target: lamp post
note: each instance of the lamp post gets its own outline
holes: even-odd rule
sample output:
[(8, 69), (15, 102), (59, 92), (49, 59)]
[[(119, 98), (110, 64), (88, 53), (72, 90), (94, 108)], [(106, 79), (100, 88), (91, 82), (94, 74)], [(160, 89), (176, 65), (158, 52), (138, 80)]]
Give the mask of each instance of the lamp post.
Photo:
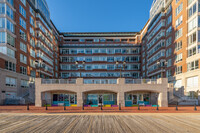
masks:
[(163, 70), (166, 68), (167, 64), (167, 62), (165, 61), (160, 61), (162, 60), (159, 61), (158, 59), (157, 64), (158, 68), (162, 69), (161, 70), (161, 78), (164, 78), (164, 74)]
[(126, 61), (123, 61), (123, 66), (119, 67), (119, 63), (120, 65), (119, 61), (116, 61), (116, 68), (119, 69), (120, 69), (120, 78), (122, 78), (122, 70), (124, 70), (126, 66)]
[(79, 66), (79, 62), (77, 61), (75, 62), (76, 68), (80, 70), (80, 79), (82, 77), (81, 73), (81, 69), (84, 69), (85, 67), (85, 61), (82, 61), (82, 66), (83, 64), (82, 68), (81, 65), (79, 68), (78, 64)]

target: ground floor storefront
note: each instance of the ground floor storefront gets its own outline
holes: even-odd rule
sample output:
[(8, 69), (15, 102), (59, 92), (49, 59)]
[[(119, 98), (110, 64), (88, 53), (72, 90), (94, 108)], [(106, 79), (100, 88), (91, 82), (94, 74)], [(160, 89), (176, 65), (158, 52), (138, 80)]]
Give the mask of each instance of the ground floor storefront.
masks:
[(117, 79), (115, 83), (106, 83), (100, 82), (96, 83), (86, 84), (85, 83), (83, 78), (74, 79), (74, 82), (70, 82), (65, 79), (56, 80), (50, 79), (47, 80), (38, 78), (36, 81), (35, 101), (35, 105), (40, 107), (45, 105), (52, 106), (72, 106), (83, 107), (81, 106), (90, 107), (119, 107), (117, 106), (126, 107), (130, 107), (139, 105), (144, 106), (152, 106), (157, 104), (161, 107), (168, 107), (167, 91), (168, 85), (167, 79), (151, 80), (147, 80), (135, 79), (128, 79), (132, 82), (126, 82), (126, 79), (122, 78)]
[[(118, 97), (117, 93), (106, 91), (90, 91), (92, 92), (87, 92), (83, 93), (82, 102), (83, 103), (82, 106), (87, 107), (117, 107), (122, 103), (118, 103)], [(47, 106), (45, 105), (52, 106), (68, 106), (77, 107), (77, 94), (75, 93), (62, 91), (54, 92), (56, 91), (44, 92), (42, 95), (43, 106)], [(142, 92), (136, 91), (132, 92), (130, 92), (124, 93), (125, 108), (126, 107), (134, 107), (139, 105), (142, 106), (155, 106), (157, 103), (156, 95), (157, 93), (145, 91)]]

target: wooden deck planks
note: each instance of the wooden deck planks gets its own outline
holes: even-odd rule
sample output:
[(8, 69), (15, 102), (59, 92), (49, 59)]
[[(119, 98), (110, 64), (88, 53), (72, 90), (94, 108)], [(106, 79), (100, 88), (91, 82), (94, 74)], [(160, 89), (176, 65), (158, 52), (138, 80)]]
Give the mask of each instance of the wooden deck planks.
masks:
[(19, 133), (103, 133), (125, 133), (123, 132), (130, 133), (156, 133), (154, 132), (163, 133), (185, 133), (183, 132), (200, 133), (200, 114), (152, 114), (138, 114), (134, 115), (130, 114), (125, 114), (121, 115), (115, 114), (96, 114), (92, 115), (84, 114), (79, 115), (79, 114), (60, 115), (58, 114), (51, 115), (45, 114), (38, 115), (32, 114), (0, 114), (0, 133), (8, 133), (12, 132)]

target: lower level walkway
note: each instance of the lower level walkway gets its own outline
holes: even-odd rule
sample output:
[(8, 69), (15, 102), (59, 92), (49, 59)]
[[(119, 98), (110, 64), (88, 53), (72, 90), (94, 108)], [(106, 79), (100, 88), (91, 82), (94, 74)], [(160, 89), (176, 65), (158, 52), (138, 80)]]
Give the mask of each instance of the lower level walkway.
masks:
[(61, 133), (66, 132), (73, 133), (77, 132), (78, 133), (124, 133), (122, 132), (131, 133), (172, 133), (172, 132), (181, 133), (187, 132), (192, 133), (200, 133), (200, 115), (198, 114), (133, 114), (79, 114), (75, 114), (69, 114), (65, 115), (61, 114), (53, 114), (55, 115), (43, 114), (0, 114), (0, 132), (2, 133), (6, 132), (25, 133), (35, 132), (44, 133), (48, 132), (55, 133)]

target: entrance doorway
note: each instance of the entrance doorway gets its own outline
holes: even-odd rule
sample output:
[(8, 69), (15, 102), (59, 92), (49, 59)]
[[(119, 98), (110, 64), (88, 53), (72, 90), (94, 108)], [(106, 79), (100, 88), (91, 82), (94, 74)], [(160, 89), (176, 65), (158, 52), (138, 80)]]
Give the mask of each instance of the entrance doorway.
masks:
[(139, 103), (137, 103), (138, 99), (137, 101), (137, 95), (132, 95), (132, 104), (135, 105)]
[(98, 103), (99, 105), (103, 104), (103, 95), (98, 95)]

